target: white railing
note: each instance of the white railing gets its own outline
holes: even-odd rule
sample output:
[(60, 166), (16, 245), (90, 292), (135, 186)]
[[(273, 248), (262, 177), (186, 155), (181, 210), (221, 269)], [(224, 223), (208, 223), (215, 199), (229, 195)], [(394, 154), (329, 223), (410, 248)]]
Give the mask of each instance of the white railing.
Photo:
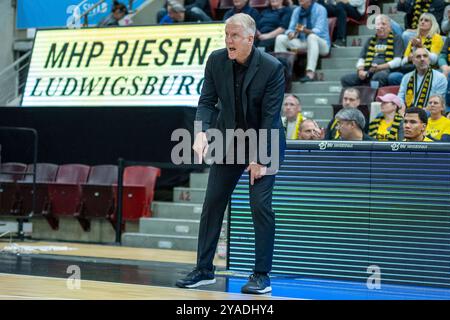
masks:
[(31, 51), (25, 54), (17, 60), (12, 64), (0, 72), (0, 106), (18, 105), (17, 101), (23, 91), (25, 85), (26, 79), (26, 73), (30, 63)]

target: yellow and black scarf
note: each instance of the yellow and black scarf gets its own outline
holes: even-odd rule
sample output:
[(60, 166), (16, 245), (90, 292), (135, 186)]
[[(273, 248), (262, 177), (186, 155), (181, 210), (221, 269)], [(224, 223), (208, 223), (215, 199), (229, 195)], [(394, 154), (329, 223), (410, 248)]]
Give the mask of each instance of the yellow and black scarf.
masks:
[(448, 41), (447, 54), (447, 63), (450, 63), (450, 41)]
[(339, 130), (336, 129), (336, 128), (338, 121), (335, 117), (332, 124), (331, 123), (330, 131), (333, 133), (334, 130), (334, 134), (331, 134), (331, 138), (332, 140), (336, 140), (339, 139), (340, 135)]
[[(365, 59), (365, 63), (364, 66), (367, 71), (372, 65), (373, 60), (375, 56), (375, 47), (378, 41), (378, 38), (375, 34), (375, 36), (371, 38), (367, 51)], [(391, 31), (389, 34), (387, 38), (387, 47), (385, 53), (385, 62), (388, 62), (394, 59), (394, 35)]]
[(428, 12), (431, 4), (432, 0), (416, 0), (413, 9), (413, 15), (411, 28), (414, 29), (418, 28), (418, 23), (421, 15)]
[(431, 88), (433, 77), (433, 73), (431, 68), (429, 68), (424, 77), (418, 89), (416, 86), (417, 70), (413, 71), (413, 73), (408, 82), (407, 87), (405, 99), (406, 106), (407, 108), (414, 107), (423, 108), (427, 105), (429, 97), (431, 92)]
[[(398, 141), (399, 139), (398, 134), (403, 117), (397, 112), (394, 117), (393, 121), (388, 133), (387, 137), (387, 141)], [(372, 121), (369, 125), (369, 134), (372, 138), (377, 139), (377, 135), (380, 124), (380, 122), (384, 119), (384, 115), (382, 114), (381, 114)]]
[[(293, 132), (291, 137), (288, 137), (288, 139), (293, 139), (298, 140), (299, 138), (299, 129), (300, 125), (303, 121), (303, 115), (299, 112), (297, 115), (296, 121), (295, 128), (294, 132)], [(285, 129), (286, 133), (287, 131), (287, 129), (288, 121), (285, 117), (283, 125)]]

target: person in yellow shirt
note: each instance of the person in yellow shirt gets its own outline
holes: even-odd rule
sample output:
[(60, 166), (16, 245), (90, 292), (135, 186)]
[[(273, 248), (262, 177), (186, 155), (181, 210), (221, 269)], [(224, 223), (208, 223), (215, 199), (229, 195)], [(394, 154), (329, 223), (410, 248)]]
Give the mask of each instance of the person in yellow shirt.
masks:
[(414, 51), (418, 48), (426, 48), (430, 53), (430, 67), (437, 67), (439, 56), (444, 45), (444, 40), (440, 34), (440, 30), (439, 25), (434, 15), (429, 13), (424, 13), (420, 16), (416, 36), (409, 41), (402, 60), (401, 72), (393, 72), (388, 76), (388, 85), (399, 85), (401, 82), (402, 75), (414, 70), (413, 57)]
[(411, 142), (430, 142), (434, 141), (425, 136), (425, 132), (428, 121), (428, 118), (425, 110), (421, 108), (414, 107), (406, 109), (404, 117), (404, 133), (405, 139), (402, 141)]
[(439, 95), (434, 95), (429, 98), (427, 109), (430, 113), (430, 115), (426, 129), (426, 136), (431, 139), (436, 141), (441, 139), (443, 134), (450, 134), (450, 120), (444, 116), (445, 102), (443, 97)]
[(399, 141), (403, 140), (403, 118), (400, 112), (403, 106), (401, 99), (396, 94), (388, 93), (383, 96), (379, 96), (375, 99), (381, 103), (381, 112), (369, 125), (369, 135), (379, 141)]

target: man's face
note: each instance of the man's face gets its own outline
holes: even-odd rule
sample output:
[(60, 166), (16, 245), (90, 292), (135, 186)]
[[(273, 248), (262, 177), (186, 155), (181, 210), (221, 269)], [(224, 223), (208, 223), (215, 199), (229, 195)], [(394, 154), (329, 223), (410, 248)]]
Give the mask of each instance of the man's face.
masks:
[(413, 57), (413, 62), (417, 69), (417, 70), (422, 71), (424, 71), (428, 69), (430, 64), (430, 60), (428, 52), (425, 50), (420, 48), (415, 50)]
[(301, 107), (297, 100), (293, 96), (289, 96), (285, 98), (283, 106), (285, 116), (290, 120), (295, 120), (295, 117), (296, 119), (298, 113), (301, 112)]
[(113, 12), (113, 15), (114, 19), (118, 21), (122, 19), (125, 15), (125, 12), (121, 11), (123, 10), (117, 9)]
[(360, 100), (355, 92), (351, 92), (345, 91), (342, 100), (342, 104), (344, 108), (357, 108), (360, 104)]
[(233, 0), (233, 4), (236, 8), (240, 10), (241, 9), (246, 5), (247, 1), (248, 0)]
[(352, 136), (352, 134), (355, 128), (355, 122), (353, 121), (338, 119), (337, 126), (339, 133), (343, 140), (350, 140)]
[(444, 111), (444, 107), (441, 103), (439, 98), (437, 97), (431, 97), (428, 102), (427, 109), (431, 114), (432, 115), (442, 115), (443, 111)]
[(299, 0), (299, 3), (302, 8), (307, 9), (311, 6), (312, 0)]
[(173, 20), (177, 22), (183, 22), (184, 20), (184, 12), (178, 12), (174, 11), (172, 7), (170, 6), (167, 7), (168, 13), (168, 14), (172, 20)]
[(387, 21), (387, 19), (381, 18), (376, 18), (375, 21), (376, 33), (378, 37), (385, 38), (390, 33), (391, 29), (390, 22)]
[(252, 48), (254, 37), (253, 35), (247, 35), (244, 29), (241, 25), (230, 23), (226, 25), (225, 30), (226, 35), (225, 40), (229, 59), (234, 60), (240, 63), (244, 63), (250, 54)]
[(278, 8), (282, 7), (283, 3), (283, 0), (270, 0), (270, 6), (273, 8)]
[(420, 136), (421, 135), (422, 135), (426, 128), (426, 126), (420, 119), (418, 114), (416, 113), (406, 113), (404, 117), (404, 134), (405, 138), (412, 140), (414, 140)]
[(302, 123), (299, 135), (300, 140), (317, 140), (318, 138), (318, 133), (315, 131), (319, 130), (312, 121), (305, 121), (305, 123)]

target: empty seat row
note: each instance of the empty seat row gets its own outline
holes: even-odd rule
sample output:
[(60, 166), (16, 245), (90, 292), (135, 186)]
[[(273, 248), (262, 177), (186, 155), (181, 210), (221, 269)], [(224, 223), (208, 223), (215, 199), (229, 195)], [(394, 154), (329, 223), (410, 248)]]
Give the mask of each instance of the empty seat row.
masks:
[[(53, 229), (58, 229), (59, 223), (59, 217), (70, 216), (77, 218), (84, 230), (88, 231), (90, 227), (90, 219), (95, 218), (106, 218), (115, 226), (117, 210), (117, 188), (118, 168), (114, 165), (107, 165), (89, 166), (81, 164), (72, 164), (60, 165), (45, 163), (37, 163), (36, 168), (35, 201), (33, 213), (33, 176), (34, 166), (17, 163), (2, 163), (1, 167), (0, 182), (0, 215), (23, 217), (29, 216), (30, 213), (43, 215)], [(153, 200), (156, 181), (160, 174), (160, 169), (148, 166), (131, 166), (125, 168), (123, 178), (123, 192), (122, 203), (123, 221), (131, 221), (151, 215), (151, 204)]]

